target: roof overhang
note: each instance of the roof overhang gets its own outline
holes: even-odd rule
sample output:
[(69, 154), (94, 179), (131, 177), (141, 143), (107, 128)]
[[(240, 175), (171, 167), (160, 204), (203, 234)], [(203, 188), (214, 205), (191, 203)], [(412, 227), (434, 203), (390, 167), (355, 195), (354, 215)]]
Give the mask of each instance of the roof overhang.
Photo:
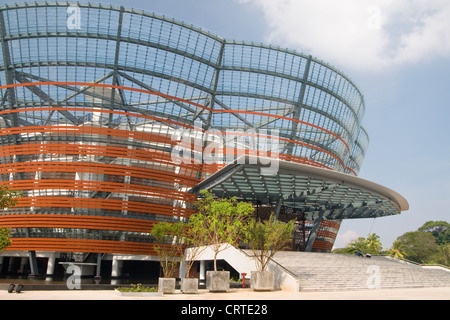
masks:
[[(307, 165), (280, 160), (253, 156), (242, 156), (201, 182), (190, 191), (196, 194), (205, 189), (210, 190), (218, 197), (235, 197), (240, 200), (263, 204), (274, 204), (281, 200), (283, 205), (299, 209), (305, 214), (307, 219), (313, 219), (320, 214), (327, 219), (373, 218), (398, 214), (409, 209), (409, 205), (405, 198), (398, 193), (386, 187), (358, 177), (339, 172)], [(266, 170), (273, 165), (276, 160), (276, 170)]]

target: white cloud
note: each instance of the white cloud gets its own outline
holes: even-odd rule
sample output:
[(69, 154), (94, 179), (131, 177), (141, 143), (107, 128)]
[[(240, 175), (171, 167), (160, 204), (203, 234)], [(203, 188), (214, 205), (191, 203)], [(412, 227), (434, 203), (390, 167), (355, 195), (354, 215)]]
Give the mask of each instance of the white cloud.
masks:
[(343, 234), (339, 233), (338, 234), (335, 241), (334, 246), (334, 248), (342, 248), (346, 247), (348, 243), (361, 237), (358, 233), (352, 230), (349, 230), (344, 233)]
[(271, 30), (265, 40), (270, 43), (302, 51), (329, 62), (346, 68), (373, 71), (409, 63), (413, 63), (438, 57), (450, 55), (450, 0), (344, 0), (340, 1), (332, 0), (237, 0), (241, 2), (254, 4), (263, 11), (267, 23)]

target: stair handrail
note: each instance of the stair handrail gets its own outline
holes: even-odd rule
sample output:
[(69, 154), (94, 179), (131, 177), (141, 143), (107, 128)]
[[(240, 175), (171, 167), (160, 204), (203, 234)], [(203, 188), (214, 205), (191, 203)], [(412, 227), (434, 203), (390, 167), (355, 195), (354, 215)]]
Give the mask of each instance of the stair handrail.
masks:
[[(275, 264), (284, 271), (288, 273), (293, 277), (296, 279), (297, 277), (298, 279), (298, 275), (294, 273), (276, 261), (272, 258), (269, 261)], [(235, 248), (240, 251), (248, 257), (252, 259), (256, 259), (254, 255), (251, 255), (246, 252), (243, 249), (239, 248)]]
[(402, 261), (422, 267), (433, 266), (437, 266), (448, 270), (449, 271), (450, 271), (450, 267), (445, 265), (439, 264), (431, 264), (419, 263), (415, 261), (410, 260), (403, 258), (399, 258), (386, 254), (377, 254), (377, 256), (381, 256), (390, 258), (390, 259)]

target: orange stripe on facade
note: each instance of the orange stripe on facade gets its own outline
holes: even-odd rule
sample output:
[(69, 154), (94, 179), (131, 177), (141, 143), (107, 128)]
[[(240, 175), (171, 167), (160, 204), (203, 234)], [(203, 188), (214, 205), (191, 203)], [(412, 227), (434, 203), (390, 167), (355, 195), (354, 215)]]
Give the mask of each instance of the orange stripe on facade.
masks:
[(115, 193), (134, 194), (176, 200), (184, 200), (190, 202), (194, 202), (196, 199), (196, 195), (186, 192), (168, 189), (159, 187), (147, 186), (125, 183), (120, 183), (99, 181), (83, 180), (55, 179), (35, 179), (31, 180), (18, 180), (5, 182), (8, 187), (14, 190), (37, 190), (54, 189), (88, 191), (101, 191)]
[[(95, 134), (99, 134), (129, 138), (134, 139), (147, 140), (155, 142), (163, 142), (171, 145), (175, 145), (179, 142), (166, 137), (148, 133), (125, 130), (105, 128), (101, 127), (85, 127), (64, 125), (66, 126), (31, 126), (0, 129), (0, 135), (5, 135), (31, 133), (54, 132), (59, 133), (63, 132), (72, 133)], [(106, 113), (117, 113), (130, 116), (148, 118), (148, 116), (126, 112), (115, 111), (102, 109), (98, 110), (91, 108), (57, 107), (40, 107), (36, 108), (26, 108), (1, 111), (0, 114), (23, 112), (48, 111), (80, 111)], [(310, 144), (285, 138), (275, 137), (277, 139), (311, 148), (327, 153), (342, 162), (337, 156), (325, 150)], [(230, 132), (218, 132), (223, 135), (235, 135), (242, 136), (263, 137), (269, 139), (276, 139), (270, 135), (251, 134), (243, 132), (238, 133)], [(152, 119), (156, 119), (160, 122), (182, 125), (190, 129), (202, 131), (202, 133), (206, 133), (207, 131), (177, 122), (161, 118), (156, 118), (152, 117)], [(151, 137), (154, 139), (149, 139)]]
[(106, 199), (86, 198), (55, 196), (39, 196), (31, 197), (23, 197), (19, 198), (17, 204), (8, 211), (14, 212), (15, 208), (30, 207), (34, 207), (34, 210), (47, 207), (72, 208), (87, 208), (94, 209), (111, 210), (121, 214), (122, 211), (134, 212), (138, 212), (141, 214), (154, 214), (172, 216), (188, 217), (195, 211), (191, 209), (177, 207), (170, 205), (161, 204), (143, 201), (136, 201), (116, 199)]
[[(124, 147), (105, 146), (95, 145), (68, 144), (60, 143), (29, 143), (31, 144), (26, 144), (7, 146), (2, 146), (0, 149), (0, 156), (28, 155), (37, 154), (56, 154), (77, 155), (81, 155), (85, 156), (89, 155), (102, 156), (106, 156), (147, 161), (152, 162), (156, 162), (173, 166), (175, 165), (173, 162), (170, 154), (159, 151), (154, 151), (153, 149), (145, 150), (141, 150), (131, 149)], [(183, 163), (175, 166), (194, 171), (201, 171), (201, 165), (187, 164), (183, 164)]]
[(95, 83), (73, 82), (35, 82), (33, 83), (27, 83), (11, 84), (0, 86), (0, 89), (4, 89), (18, 87), (53, 85), (70, 85), (75, 86), (100, 87), (132, 91), (159, 96), (165, 98), (174, 100), (198, 107), (213, 113), (232, 113), (249, 114), (269, 117), (276, 118), (299, 123), (312, 127), (329, 134), (340, 140), (346, 147), (350, 153), (350, 148), (343, 138), (329, 130), (307, 122), (283, 116), (260, 112), (239, 110), (235, 110), (213, 109), (191, 101), (166, 94), (148, 90), (129, 87), (115, 85)]
[(85, 252), (91, 252), (95, 253), (99, 252), (106, 253), (117, 253), (143, 255), (158, 255), (154, 248), (155, 244), (151, 243), (147, 243), (126, 241), (101, 240), (79, 239), (64, 239), (60, 238), (56, 239), (48, 238), (11, 238), (11, 246), (5, 249), (7, 251), (13, 251), (17, 250), (26, 251), (30, 250), (35, 251)]
[(325, 237), (329, 238), (334, 239), (337, 237), (337, 233), (335, 232), (323, 230), (318, 230), (317, 232), (317, 236), (320, 237)]
[[(68, 136), (84, 134), (89, 135), (102, 135), (132, 139), (143, 140), (160, 143), (171, 145), (176, 145), (178, 141), (172, 141), (171, 138), (154, 134), (142, 132), (117, 129), (112, 129), (105, 127), (75, 126), (64, 125), (64, 126), (53, 125), (51, 126), (32, 126), (16, 127), (0, 129), (0, 136), (5, 135), (37, 133), (56, 133), (60, 134), (63, 133)], [(123, 142), (129, 142), (124, 139)]]
[[(142, 139), (148, 140), (154, 142), (168, 144), (172, 146), (177, 144), (179, 141), (173, 141), (169, 138), (147, 133), (133, 132), (124, 130), (104, 128), (90, 127), (66, 126), (28, 126), (26, 127), (20, 127), (0, 129), (0, 135), (22, 134), (31, 133), (65, 133), (71, 135), (80, 133), (92, 135), (95, 134), (111, 136), (115, 136), (127, 138)], [(289, 142), (319, 151), (327, 154), (339, 161), (343, 168), (345, 168), (343, 161), (338, 157), (332, 153), (323, 149), (310, 144), (285, 138), (276, 137), (282, 141)], [(257, 134), (236, 133), (236, 135), (262, 137), (272, 139), (274, 137)], [(235, 148), (223, 148), (222, 150), (228, 151), (231, 150), (240, 150)], [(231, 134), (228, 132), (222, 132), (222, 134)], [(192, 150), (196, 149), (192, 144), (191, 149)], [(221, 153), (225, 154), (227, 153), (223, 152)]]
[(8, 215), (0, 216), (0, 224), (4, 227), (24, 228), (29, 227), (60, 228), (91, 229), (124, 231), (135, 232), (150, 233), (154, 224), (159, 222), (150, 220), (115, 217), (84, 215), (45, 214), (25, 214), (23, 215)]
[(332, 220), (322, 220), (320, 224), (321, 227), (328, 227), (335, 228), (333, 229), (339, 230), (340, 226), (340, 223)]
[(173, 173), (173, 172), (135, 167), (131, 167), (120, 165), (105, 164), (88, 162), (59, 162), (55, 161), (47, 162), (39, 161), (37, 162), (32, 162), (5, 164), (0, 164), (0, 172), (10, 174), (10, 173), (27, 172), (36, 173), (34, 172), (71, 173), (85, 173), (102, 174), (133, 177), (150, 180), (154, 180), (180, 184), (193, 187), (201, 180), (195, 178)]
[(333, 245), (333, 243), (326, 241), (319, 240), (315, 240), (313, 244), (312, 249), (318, 250), (322, 250), (329, 251), (332, 249)]
[[(7, 146), (0, 147), (0, 156), (6, 156), (38, 154), (44, 154), (48, 153), (55, 154), (86, 155), (106, 156), (127, 158), (146, 161), (156, 162), (188, 169), (188, 172), (201, 171), (205, 170), (209, 173), (208, 164), (201, 164), (187, 163), (174, 164), (172, 157), (168, 152), (154, 151), (153, 149), (145, 150), (139, 150), (122, 147), (118, 147), (94, 145), (68, 144), (61, 143), (32, 143), (26, 144)], [(288, 155), (272, 153), (272, 156), (281, 159), (291, 159), (291, 161), (313, 165), (332, 170), (333, 169), (317, 162), (304, 158)], [(232, 155), (249, 154), (253, 151), (247, 149), (225, 148), (225, 152), (233, 152)], [(342, 161), (333, 155), (339, 162), (343, 165)]]

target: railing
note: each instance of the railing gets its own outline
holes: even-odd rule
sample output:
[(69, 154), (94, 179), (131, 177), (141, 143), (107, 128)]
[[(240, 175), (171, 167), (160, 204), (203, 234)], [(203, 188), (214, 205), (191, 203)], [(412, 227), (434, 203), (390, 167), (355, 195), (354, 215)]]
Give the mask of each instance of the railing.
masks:
[(450, 272), (450, 267), (440, 264), (428, 264), (420, 263), (410, 260), (403, 258), (396, 258), (392, 256), (388, 255), (379, 254), (376, 256), (381, 256), (395, 260), (400, 261), (398, 262), (403, 262), (415, 265), (421, 267), (438, 267)]
[(437, 268), (442, 269), (448, 272), (450, 272), (450, 267), (444, 265), (438, 264), (421, 264), (423, 265), (419, 265), (425, 268)]
[[(294, 273), (279, 263), (273, 259), (270, 259), (270, 263), (274, 263), (277, 267), (281, 269), (285, 272), (289, 274), (295, 279), (299, 278), (298, 277), (298, 275)], [(248, 257), (252, 259), (255, 259), (255, 256), (253, 255), (251, 255), (244, 250), (243, 250), (240, 248), (235, 248), (238, 250)]]

